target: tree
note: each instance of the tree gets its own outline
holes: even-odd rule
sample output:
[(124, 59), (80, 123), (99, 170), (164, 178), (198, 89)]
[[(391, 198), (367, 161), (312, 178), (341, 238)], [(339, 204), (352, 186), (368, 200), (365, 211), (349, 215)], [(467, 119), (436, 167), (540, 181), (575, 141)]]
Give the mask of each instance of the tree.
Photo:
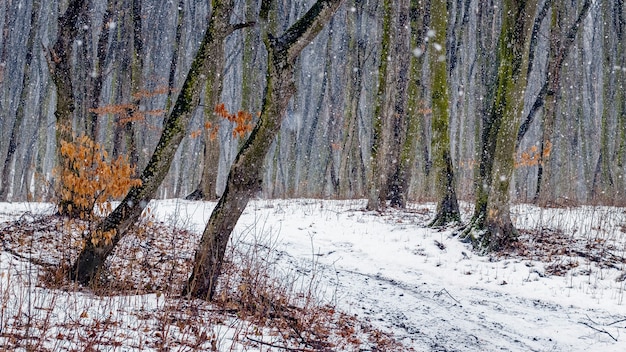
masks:
[(357, 2), (354, 12), (347, 14), (347, 33), (349, 37), (346, 67), (354, 69), (345, 71), (345, 88), (346, 86), (343, 131), (343, 136), (338, 176), (339, 181), (338, 188), (338, 195), (342, 198), (348, 198), (362, 195), (362, 188), (366, 176), (361, 147), (359, 141), (359, 104), (363, 82), (363, 70), (366, 57), (364, 40), (360, 38), (358, 29), (361, 25), (364, 9), (364, 2)]
[[(57, 38), (54, 45), (48, 53), (48, 64), (51, 75), (56, 87), (57, 94), (55, 115), (56, 119), (56, 152), (58, 169), (71, 169), (61, 152), (63, 143), (71, 143), (73, 139), (72, 122), (75, 105), (72, 77), (72, 58), (74, 42), (78, 33), (77, 26), (79, 18), (87, 9), (87, 2), (83, 0), (71, 0), (65, 12), (59, 19)], [(70, 199), (60, 198), (58, 205), (58, 213), (65, 216), (76, 217), (88, 211), (75, 203)], [(65, 186), (61, 182), (59, 192), (63, 195)]]
[[(603, 34), (603, 76), (602, 105), (600, 135), (600, 149), (594, 173), (591, 193), (594, 200), (609, 201), (614, 194), (622, 191), (618, 187), (618, 175), (623, 174), (616, 170), (623, 168), (623, 156), (615, 157), (625, 147), (618, 145), (623, 142), (623, 132), (615, 137), (612, 134), (613, 119), (616, 113), (620, 113), (623, 87), (617, 88), (623, 74), (620, 65), (624, 61), (619, 54), (623, 54), (622, 44), (624, 23), (623, 14), (623, 1), (606, 1), (602, 3), (602, 12), (604, 13)], [(614, 145), (612, 139), (618, 140), (617, 147), (613, 153)], [(617, 112), (613, 107), (614, 104), (618, 106)], [(617, 120), (624, 120), (621, 116)]]
[(384, 161), (383, 142), (383, 111), (386, 94), (388, 78), (389, 57), (392, 32), (392, 15), (393, 13), (392, 0), (383, 0), (383, 17), (380, 60), (378, 70), (378, 81), (374, 111), (372, 133), (371, 162), (369, 174), (369, 186), (367, 210), (380, 210), (386, 206), (387, 193), (386, 195), (387, 174), (382, 165)]
[(498, 250), (507, 246), (516, 239), (517, 231), (511, 222), (509, 193), (514, 167), (515, 138), (520, 123), (523, 106), (523, 99), (526, 86), (530, 36), (537, 4), (536, 0), (519, 1), (504, 0), (502, 26), (500, 32), (497, 49), (498, 68), (497, 77), (490, 115), (488, 121), (482, 128), (482, 149), (480, 162), (481, 178), (477, 180), (478, 185), (475, 206), (475, 213), (470, 224), (464, 232), (463, 237), (471, 240), (475, 247), (483, 251)]
[(15, 118), (9, 139), (8, 149), (0, 178), (0, 201), (6, 201), (9, 191), (11, 187), (10, 182), (12, 165), (15, 153), (18, 148), (20, 143), (19, 138), (22, 123), (24, 119), (26, 101), (31, 89), (32, 79), (31, 64), (33, 60), (33, 50), (37, 31), (38, 31), (41, 0), (34, 0), (32, 5), (30, 25), (26, 47), (26, 56), (24, 64), (24, 69), (23, 80), (21, 86), (22, 90), (20, 96), (20, 102), (17, 109)]
[[(591, 0), (585, 0), (579, 13), (573, 24), (564, 31), (564, 19), (566, 10), (564, 2), (560, 0), (554, 1), (550, 0), (545, 2), (538, 15), (533, 30), (533, 36), (537, 36), (541, 21), (547, 14), (549, 7), (552, 6), (552, 13), (550, 19), (549, 52), (544, 82), (534, 102), (519, 129), (516, 141), (516, 150), (538, 111), (543, 106), (543, 129), (538, 154), (538, 161), (537, 182), (534, 199), (540, 205), (544, 206), (555, 198), (555, 188), (552, 182), (552, 172), (549, 158), (552, 145), (551, 140), (553, 135), (561, 86), (562, 68), (578, 33), (591, 7)], [(531, 43), (530, 61), (533, 56), (533, 43)], [(532, 63), (529, 62), (529, 70)]]
[(398, 0), (395, 8), (393, 0), (384, 0), (383, 5), (383, 17), (380, 59), (378, 75), (378, 83), (373, 120), (373, 132), (371, 153), (370, 183), (367, 210), (380, 210), (386, 207), (386, 203), (389, 199), (392, 206), (404, 206), (402, 183), (399, 179), (399, 172), (401, 152), (407, 129), (407, 98), (410, 60), (409, 55), (410, 29), (409, 15), (411, 3), (407, 0)]
[(290, 100), (295, 92), (294, 74), (296, 61), (301, 51), (312, 41), (328, 22), (343, 0), (317, 0), (308, 11), (279, 37), (273, 36), (268, 30), (268, 18), (273, 0), (262, 0), (259, 16), (262, 23), (268, 63), (266, 77), (266, 88), (260, 118), (248, 139), (242, 147), (230, 169), (225, 190), (217, 205), (213, 211), (203, 233), (201, 241), (195, 255), (193, 271), (183, 291), (184, 295), (210, 300), (214, 295), (228, 241), (235, 225), (252, 196), (260, 190), (262, 163), (280, 127)]
[(219, 196), (216, 188), (220, 150), (220, 142), (213, 132), (213, 128), (217, 128), (219, 121), (214, 109), (220, 102), (222, 93), (224, 64), (225, 60), (224, 45), (224, 41), (219, 41), (213, 49), (213, 56), (209, 62), (205, 74), (207, 77), (205, 91), (204, 109), (205, 125), (203, 136), (204, 140), (204, 157), (201, 177), (200, 182), (195, 191), (186, 198), (191, 199), (195, 199), (214, 200)]
[[(148, 163), (141, 173), (141, 185), (132, 188), (117, 208), (112, 212), (98, 225), (98, 229), (87, 240), (83, 249), (69, 271), (69, 277), (85, 285), (91, 283), (116, 245), (130, 228), (139, 218), (143, 210), (154, 196), (156, 191), (168, 172), (177, 149), (186, 133), (188, 124), (199, 101), (201, 92), (214, 54), (228, 35), (237, 29), (250, 26), (250, 23), (238, 24), (229, 24), (234, 0), (213, 0), (211, 17), (203, 39), (197, 52), (172, 110), (165, 119), (162, 133), (158, 143)], [(104, 234), (107, 238), (106, 242), (100, 239)]]
[(448, 76), (446, 48), (446, 34), (448, 13), (446, 0), (433, 0), (431, 4), (431, 28), (435, 34), (430, 38), (431, 42), (428, 49), (431, 75), (432, 122), (432, 146), (435, 177), (436, 196), (439, 199), (435, 217), (429, 225), (433, 226), (443, 226), (452, 222), (460, 222), (461, 218), (455, 190), (456, 186), (450, 149), (449, 122), (449, 107)]
[(411, 60), (410, 47), (411, 41), (410, 0), (399, 0), (396, 12), (394, 43), (394, 55), (396, 59), (394, 65), (395, 87), (393, 104), (390, 108), (391, 112), (389, 122), (391, 122), (386, 137), (382, 139), (388, 144), (387, 159), (388, 176), (387, 187), (387, 197), (391, 206), (401, 208), (406, 207), (406, 180), (411, 177), (410, 169), (404, 167), (406, 161), (401, 160), (403, 156), (403, 149), (406, 145), (410, 120), (408, 112), (408, 89), (411, 72), (410, 68)]
[[(397, 172), (394, 176), (394, 187), (398, 189), (398, 198), (407, 199), (409, 191), (409, 185), (412, 175), (411, 171), (416, 165), (416, 147), (419, 141), (423, 142), (420, 150), (426, 165), (430, 162), (429, 146), (426, 142), (424, 123), (424, 88), (422, 77), (422, 71), (424, 63), (424, 40), (429, 19), (427, 8), (420, 0), (411, 0), (409, 12), (411, 35), (410, 42), (412, 50), (409, 66), (409, 80), (407, 90), (408, 95), (406, 137), (403, 144), (399, 160)], [(430, 170), (425, 170), (427, 175)]]

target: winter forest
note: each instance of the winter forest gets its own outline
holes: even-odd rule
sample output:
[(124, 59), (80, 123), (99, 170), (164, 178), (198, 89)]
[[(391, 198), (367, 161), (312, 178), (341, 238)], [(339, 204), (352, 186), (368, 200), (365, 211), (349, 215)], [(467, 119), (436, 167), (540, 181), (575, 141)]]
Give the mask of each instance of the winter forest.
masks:
[[(389, 157), (381, 161), (395, 198), (434, 199), (437, 136), (440, 131), (432, 97), (437, 85), (447, 85), (447, 142), (451, 166), (455, 173), (457, 198), (470, 200), (476, 196), (475, 175), (480, 164), (483, 133), (490, 126), (499, 61), (497, 47), (502, 26), (504, 3), (496, 1), (451, 1), (447, 3), (375, 0), (344, 3), (313, 42), (303, 50), (295, 66), (295, 92), (263, 164), (263, 197), (367, 197), (372, 169), (372, 145), (389, 143)], [(511, 183), (511, 199), (528, 202), (541, 198), (550, 203), (617, 204), (623, 199), (626, 144), (624, 84), (626, 66), (623, 46), (624, 12), (622, 1), (540, 1), (527, 10), (529, 54), (523, 61), (527, 82), (516, 97), (524, 103), (518, 114), (515, 135), (506, 139), (515, 146), (515, 167)], [(87, 135), (115, 157), (126, 154), (139, 171), (144, 168), (162, 132), (164, 119), (172, 108), (204, 34), (210, 14), (210, 1), (134, 1), (91, 1), (75, 20), (67, 55), (74, 100), (70, 126), (72, 135)], [(59, 34), (59, 19), (67, 7), (66, 2), (6, 0), (0, 8), (0, 50), (1, 110), (2, 201), (50, 200), (54, 180), (57, 91), (46, 60)], [(218, 76), (220, 83), (206, 82), (167, 176), (156, 195), (160, 198), (187, 197), (205, 181), (209, 199), (221, 194), (230, 165), (247, 134), (233, 135), (233, 122), (215, 115), (213, 102), (223, 103), (228, 111), (251, 112), (253, 125), (262, 103), (267, 61), (260, 26), (255, 25), (235, 31), (224, 39), (223, 52), (215, 57), (222, 69)], [(310, 5), (308, 1), (278, 1), (272, 24), (278, 33), (303, 15)], [(257, 21), (258, 2), (234, 1), (231, 23)], [(434, 81), (436, 69), (432, 61), (437, 60), (444, 54), (446, 76)], [(444, 33), (432, 30), (438, 16), (442, 16)], [(383, 128), (394, 134), (377, 142)], [(390, 127), (386, 120), (396, 121), (398, 126)]]
[[(24, 350), (404, 351), (575, 350), (620, 350), (626, 331), (624, 303), (626, 259), (626, 7), (623, 0), (2, 0), (0, 7), (0, 229), (3, 245), (0, 260), (0, 348)], [(577, 298), (580, 306), (572, 319), (570, 308)], [(408, 301), (393, 302), (392, 293)], [(565, 335), (560, 328), (575, 324)]]

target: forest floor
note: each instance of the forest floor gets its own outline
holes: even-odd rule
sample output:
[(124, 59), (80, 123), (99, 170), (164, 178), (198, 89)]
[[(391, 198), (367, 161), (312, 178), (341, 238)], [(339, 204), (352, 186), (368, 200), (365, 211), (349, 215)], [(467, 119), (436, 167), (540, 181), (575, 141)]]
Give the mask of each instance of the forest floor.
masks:
[[(542, 209), (528, 205), (513, 206), (514, 220), (521, 233), (519, 244), (506, 253), (481, 257), (454, 235), (454, 228), (432, 229), (425, 227), (434, 214), (434, 204), (411, 204), (406, 211), (392, 210), (382, 213), (364, 211), (364, 200), (341, 201), (299, 199), (291, 200), (259, 200), (249, 203), (234, 232), (216, 302), (210, 303), (178, 297), (191, 268), (195, 247), (215, 203), (168, 200), (152, 202), (139, 230), (125, 237), (111, 258), (97, 288), (86, 289), (67, 282), (60, 272), (74, 259), (91, 224), (52, 217), (52, 206), (39, 203), (0, 203), (0, 350), (49, 351), (472, 351), (625, 351), (626, 339), (626, 209), (595, 206)], [(472, 210), (467, 204), (463, 211), (466, 222)]]

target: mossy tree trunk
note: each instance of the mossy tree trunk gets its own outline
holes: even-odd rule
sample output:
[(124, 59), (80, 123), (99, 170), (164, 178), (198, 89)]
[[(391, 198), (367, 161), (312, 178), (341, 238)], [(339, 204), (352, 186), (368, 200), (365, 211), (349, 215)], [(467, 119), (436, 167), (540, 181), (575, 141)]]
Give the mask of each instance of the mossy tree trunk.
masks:
[[(624, 206), (626, 201), (626, 169), (625, 171), (626, 157), (626, 96), (623, 94), (618, 94), (616, 101), (617, 109), (617, 120), (616, 152), (615, 160), (616, 170), (616, 191), (615, 198), (618, 206)], [(624, 14), (625, 9), (623, 1), (614, 3), (616, 7), (618, 3), (622, 6), (613, 10), (614, 14), (618, 19), (613, 21), (617, 35), (617, 57), (618, 62), (616, 66), (622, 67), (622, 70), (616, 70), (616, 78), (617, 86), (623, 90), (626, 85), (626, 56), (625, 45), (626, 37), (624, 33), (626, 29), (626, 14)]]
[(428, 48), (431, 77), (432, 121), (432, 139), (433, 163), (435, 174), (435, 181), (436, 195), (438, 199), (436, 214), (430, 226), (444, 226), (449, 223), (460, 222), (460, 213), (456, 193), (456, 185), (452, 163), (450, 148), (449, 123), (449, 105), (448, 74), (446, 48), (447, 15), (447, 0), (432, 0), (431, 5), (431, 28), (434, 33)]
[[(302, 50), (312, 41), (328, 22), (343, 0), (317, 0), (302, 18), (295, 23), (282, 35), (276, 38), (265, 31), (265, 42), (268, 53), (268, 62), (265, 94), (260, 118), (248, 139), (239, 152), (230, 170), (225, 190), (213, 212), (205, 229), (198, 249), (195, 256), (193, 271), (183, 291), (184, 295), (211, 300), (215, 292), (217, 280), (219, 276), (227, 244), (234, 227), (251, 197), (261, 190), (261, 176), (262, 162), (279, 130), (289, 102), (295, 92), (294, 71), (295, 62)], [(267, 20), (272, 1), (264, 0), (261, 6), (260, 18), (264, 26), (268, 25)]]
[[(60, 153), (63, 142), (73, 142), (72, 122), (75, 105), (72, 77), (72, 62), (74, 42), (78, 34), (78, 20), (87, 10), (88, 1), (80, 0), (71, 0), (64, 13), (59, 19), (58, 25), (57, 38), (53, 46), (47, 54), (48, 64), (52, 79), (55, 84), (57, 95), (55, 115), (56, 119), (56, 145), (57, 167), (61, 170), (68, 170), (72, 168), (68, 160)], [(58, 213), (64, 216), (77, 217), (89, 211), (71, 201), (62, 195), (58, 204)], [(63, 185), (61, 181), (59, 192), (63, 194)]]
[(491, 154), (493, 162), (489, 163), (482, 154), (480, 169), (483, 184), (476, 200), (476, 213), (464, 235), (471, 240), (476, 248), (484, 252), (498, 250), (507, 246), (516, 239), (517, 233), (510, 216), (510, 188), (514, 167), (515, 141), (521, 118), (527, 79), (528, 56), (531, 30), (537, 5), (537, 0), (522, 1), (505, 0), (502, 12), (503, 20), (497, 49), (498, 67), (496, 88), (488, 126), (483, 126), (483, 150)]
[(410, 10), (410, 0), (384, 0), (383, 5), (383, 17), (380, 59), (378, 75), (379, 76), (373, 120), (373, 128), (369, 190), (367, 210), (381, 210), (385, 208), (389, 199), (391, 206), (404, 207), (405, 201), (403, 190), (404, 184), (400, 170), (400, 158), (408, 127), (407, 120), (407, 103), (410, 61), (410, 24), (409, 20)]
[[(206, 79), (206, 74), (217, 48), (222, 48), (222, 43), (230, 33), (249, 24), (233, 25), (229, 23), (230, 16), (225, 16), (231, 12), (234, 0), (213, 0), (212, 5), (213, 11), (203, 39), (193, 61), (174, 106), (164, 122), (163, 131), (153, 154), (141, 174), (141, 186), (133, 187), (118, 207), (99, 224), (98, 229), (87, 238), (83, 249), (69, 271), (69, 277), (85, 285), (93, 282), (106, 259), (120, 240), (131, 226), (138, 220), (143, 210), (154, 196), (158, 188), (168, 172), (177, 149), (186, 133), (188, 124), (195, 109), (198, 105), (202, 89)], [(104, 234), (109, 234), (114, 233), (108, 242), (102, 238)]]

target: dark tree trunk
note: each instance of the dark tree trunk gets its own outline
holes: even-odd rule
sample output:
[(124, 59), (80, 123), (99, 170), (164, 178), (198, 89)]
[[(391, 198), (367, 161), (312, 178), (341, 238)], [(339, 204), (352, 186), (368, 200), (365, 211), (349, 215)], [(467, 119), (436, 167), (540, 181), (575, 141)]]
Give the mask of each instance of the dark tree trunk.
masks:
[[(71, 0), (65, 12), (59, 19), (58, 29), (56, 42), (48, 54), (48, 64), (52, 78), (56, 86), (57, 98), (55, 114), (56, 120), (56, 147), (57, 165), (60, 170), (71, 170), (71, 166), (61, 152), (61, 148), (64, 142), (73, 142), (72, 120), (75, 107), (75, 98), (73, 90), (72, 69), (73, 45), (78, 33), (77, 23), (79, 19), (87, 10), (88, 2), (83, 0)], [(75, 203), (70, 199), (61, 196), (58, 206), (58, 213), (65, 216), (76, 217), (89, 211)], [(64, 190), (60, 188), (59, 193), (63, 194)], [(61, 181), (60, 187), (64, 187)]]
[(388, 192), (387, 197), (392, 207), (401, 208), (406, 208), (406, 203), (405, 190), (406, 184), (405, 180), (410, 177), (410, 169), (406, 168), (402, 168), (402, 152), (409, 126), (409, 119), (407, 110), (408, 100), (408, 88), (410, 76), (410, 62), (411, 58), (410, 37), (410, 0), (400, 0), (398, 6), (397, 13), (394, 55), (397, 58), (396, 69), (395, 99), (393, 105), (393, 115), (390, 137), (388, 142), (389, 146), (388, 160), (392, 161), (388, 165)]
[[(204, 299), (211, 300), (214, 295), (228, 241), (233, 229), (251, 197), (261, 190), (261, 176), (262, 162), (279, 130), (290, 100), (295, 92), (294, 71), (295, 62), (301, 52), (317, 35), (332, 16), (343, 0), (318, 0), (305, 15), (290, 27), (284, 34), (277, 38), (266, 32), (265, 42), (268, 53), (267, 84), (260, 119), (248, 139), (239, 152), (230, 170), (225, 190), (211, 216), (203, 234), (199, 247), (196, 252), (193, 271), (182, 294)], [(266, 27), (272, 0), (263, 0), (261, 7), (260, 17)]]

